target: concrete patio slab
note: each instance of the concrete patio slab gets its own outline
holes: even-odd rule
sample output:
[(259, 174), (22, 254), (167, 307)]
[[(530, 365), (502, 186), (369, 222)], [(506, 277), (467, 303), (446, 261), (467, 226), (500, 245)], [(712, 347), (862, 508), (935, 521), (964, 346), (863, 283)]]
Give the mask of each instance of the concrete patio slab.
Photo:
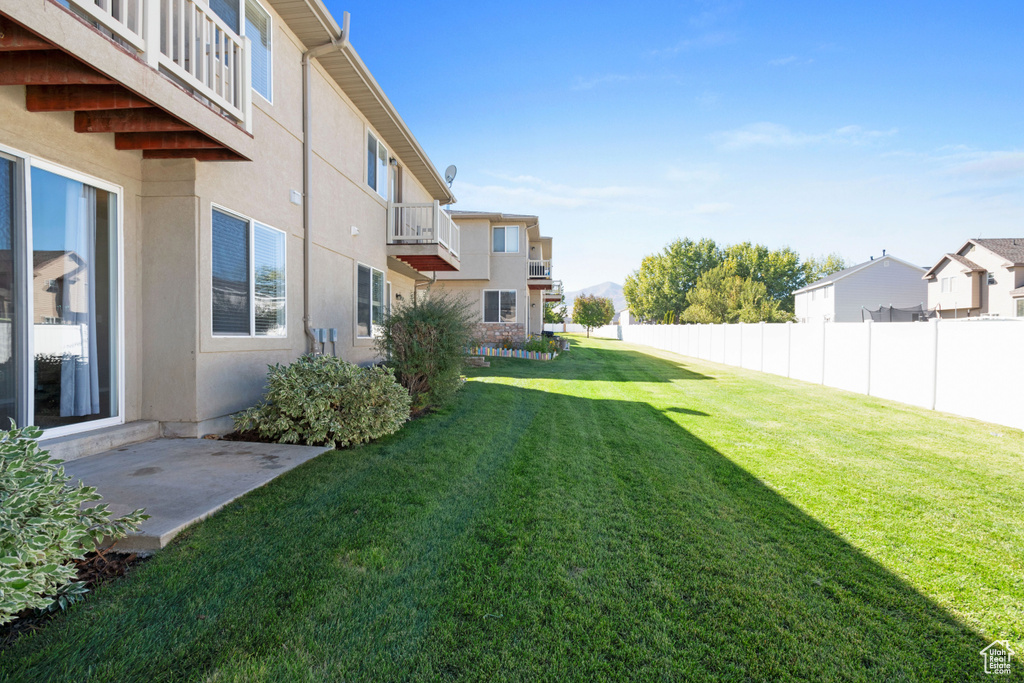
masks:
[(116, 549), (128, 551), (153, 551), (162, 548), (185, 527), (207, 517), (237, 498), (330, 449), (317, 447), (196, 439), (157, 439), (81, 458), (65, 464), (65, 470), (70, 476), (96, 488), (116, 517), (143, 507), (151, 517), (143, 523), (138, 533), (117, 542)]

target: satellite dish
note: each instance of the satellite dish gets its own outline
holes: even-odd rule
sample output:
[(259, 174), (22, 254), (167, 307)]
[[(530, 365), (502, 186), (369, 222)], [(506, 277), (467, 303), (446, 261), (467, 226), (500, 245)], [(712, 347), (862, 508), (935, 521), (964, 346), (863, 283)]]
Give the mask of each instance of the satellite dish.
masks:
[(456, 176), (457, 170), (456, 165), (449, 165), (445, 171), (445, 179), (449, 187), (450, 188)]

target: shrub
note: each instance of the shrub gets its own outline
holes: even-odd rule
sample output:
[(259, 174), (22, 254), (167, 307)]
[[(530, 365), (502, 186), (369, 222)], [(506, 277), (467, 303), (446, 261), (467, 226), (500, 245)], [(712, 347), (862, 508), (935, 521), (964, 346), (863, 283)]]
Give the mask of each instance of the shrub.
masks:
[(543, 353), (556, 353), (560, 347), (559, 343), (554, 340), (536, 336), (532, 336), (524, 341), (520, 341), (504, 340), (498, 343), (497, 347), (503, 349), (512, 349)]
[(410, 411), (410, 396), (396, 381), (392, 370), (381, 367), (361, 368), (335, 357), (306, 355), (287, 366), (277, 364), (269, 367), (266, 393), (260, 403), (235, 416), (235, 429), (256, 432), (261, 438), (284, 443), (300, 443), (341, 447), (362, 443), (396, 432), (408, 419)]
[(468, 350), (473, 344), (474, 321), (469, 305), (460, 299), (438, 294), (419, 294), (412, 302), (400, 303), (385, 321), (378, 342), (378, 350), (387, 359), (387, 364), (394, 369), (396, 377), (412, 396), (413, 406), (418, 410), (441, 406), (451, 400), (463, 382), (462, 375)]
[(47, 451), (40, 450), (36, 441), (42, 432), (37, 427), (15, 428), (0, 432), (0, 625), (9, 622), (25, 609), (63, 609), (88, 592), (83, 583), (73, 581), (76, 575), (75, 560), (80, 560), (106, 538), (115, 539), (124, 537), (148, 517), (140, 510), (112, 520), (105, 504), (89, 507), (84, 504), (101, 499), (95, 489), (79, 483), (72, 485), (59, 460), (52, 459)]

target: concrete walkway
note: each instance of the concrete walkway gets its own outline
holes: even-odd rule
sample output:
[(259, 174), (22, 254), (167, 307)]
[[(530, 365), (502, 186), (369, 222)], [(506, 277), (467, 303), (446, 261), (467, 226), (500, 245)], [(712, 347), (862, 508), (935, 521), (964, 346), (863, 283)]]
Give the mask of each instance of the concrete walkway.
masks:
[(142, 524), (140, 532), (118, 542), (117, 550), (150, 551), (161, 549), (185, 527), (212, 514), (231, 501), (330, 449), (318, 447), (195, 439), (157, 439), (85, 457), (65, 463), (65, 470), (70, 476), (96, 488), (115, 517), (143, 507), (151, 517)]

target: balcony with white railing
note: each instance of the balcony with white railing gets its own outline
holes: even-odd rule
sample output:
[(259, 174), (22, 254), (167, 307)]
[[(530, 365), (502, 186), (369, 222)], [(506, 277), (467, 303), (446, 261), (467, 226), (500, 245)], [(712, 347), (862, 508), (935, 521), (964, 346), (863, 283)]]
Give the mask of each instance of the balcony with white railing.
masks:
[(249, 39), (238, 35), (201, 0), (68, 0), (69, 5), (138, 55), (141, 60), (172, 78), (228, 115), (247, 131), (251, 130), (251, 84)]
[(551, 259), (537, 260), (531, 259), (529, 262), (529, 272), (528, 277), (531, 279), (551, 279)]
[(388, 255), (404, 262), (420, 272), (433, 271), (459, 271), (460, 229), (448, 212), (441, 208), (437, 200), (431, 203), (389, 203), (387, 233)]
[(563, 294), (563, 289), (562, 282), (557, 280), (552, 282), (551, 286), (547, 289), (543, 290), (543, 300), (546, 302), (558, 302), (562, 300)]

